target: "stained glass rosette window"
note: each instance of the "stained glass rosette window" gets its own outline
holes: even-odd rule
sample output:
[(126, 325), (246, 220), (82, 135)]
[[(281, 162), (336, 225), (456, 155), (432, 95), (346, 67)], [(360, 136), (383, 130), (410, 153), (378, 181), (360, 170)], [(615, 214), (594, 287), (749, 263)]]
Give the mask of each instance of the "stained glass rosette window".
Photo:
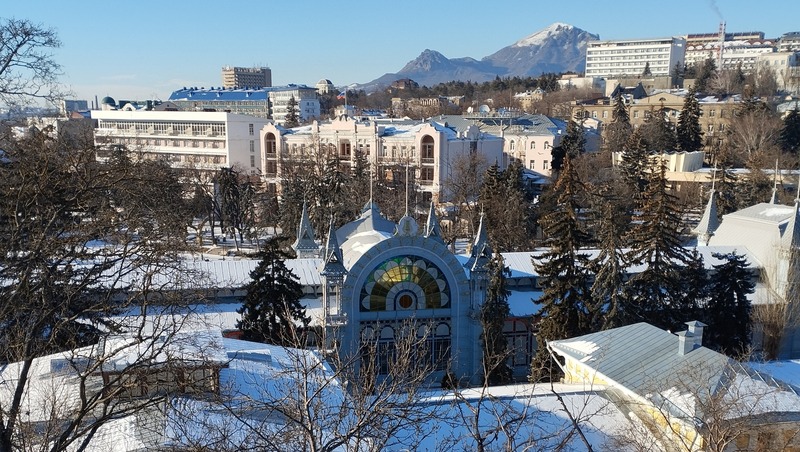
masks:
[(369, 275), (361, 291), (361, 311), (411, 310), (424, 309), (433, 309), (449, 307), (450, 299), (450, 290), (443, 272), (434, 264), (425, 258), (414, 256), (399, 256), (389, 259), (376, 267)]

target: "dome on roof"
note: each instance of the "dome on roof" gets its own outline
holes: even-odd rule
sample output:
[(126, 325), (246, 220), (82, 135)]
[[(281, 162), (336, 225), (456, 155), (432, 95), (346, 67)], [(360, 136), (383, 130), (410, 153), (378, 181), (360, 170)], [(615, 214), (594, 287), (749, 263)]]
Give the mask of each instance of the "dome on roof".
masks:
[(323, 84), (327, 85), (331, 85), (334, 83), (328, 79), (320, 79), (320, 81), (316, 84), (320, 85)]
[(109, 96), (107, 96), (103, 98), (102, 97), (101, 104), (106, 105), (116, 105), (116, 101), (111, 97)]

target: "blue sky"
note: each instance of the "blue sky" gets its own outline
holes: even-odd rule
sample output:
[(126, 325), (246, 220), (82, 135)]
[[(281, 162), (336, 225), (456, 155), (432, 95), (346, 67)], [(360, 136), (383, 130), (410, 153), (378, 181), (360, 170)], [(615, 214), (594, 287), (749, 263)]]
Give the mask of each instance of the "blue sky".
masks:
[(321, 77), (331, 79), (336, 86), (370, 81), (388, 72), (396, 72), (426, 49), (437, 50), (449, 58), (470, 56), (478, 60), (555, 22), (564, 22), (598, 35), (603, 39), (641, 38), (716, 32), (722, 19), (727, 22), (727, 32), (760, 31), (773, 38), (790, 31), (800, 31), (800, 3), (796, 0), (685, 0), (655, 1), (613, 0), (608, 2), (520, 0), (493, 1), (465, 0), (405, 0), (401, 2), (349, 0), (277, 0), (226, 2), (201, 0), (73, 1), (1, 0), (0, 17), (24, 18), (56, 30), (63, 44), (54, 55), (63, 68), (63, 82), (80, 100), (109, 95), (117, 99), (167, 98), (171, 92), (184, 86), (219, 86), (221, 66), (270, 66), (274, 85), (293, 83), (314, 85)]

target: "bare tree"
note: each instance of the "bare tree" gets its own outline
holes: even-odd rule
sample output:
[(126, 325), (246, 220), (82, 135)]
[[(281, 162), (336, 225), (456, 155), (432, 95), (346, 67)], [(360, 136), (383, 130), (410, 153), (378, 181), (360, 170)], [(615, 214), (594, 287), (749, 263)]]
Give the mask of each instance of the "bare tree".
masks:
[(53, 102), (61, 95), (57, 81), (61, 68), (55, 61), (50, 52), (61, 45), (55, 31), (24, 19), (8, 19), (0, 18), (0, 77), (0, 105), (11, 107), (23, 106), (33, 101), (42, 100)]
[(440, 410), (437, 406), (423, 403), (423, 390), (430, 381), (431, 373), (436, 364), (423, 358), (429, 351), (426, 323), (418, 321), (404, 324), (400, 329), (406, 332), (395, 340), (390, 348), (373, 337), (365, 337), (355, 354), (340, 354), (340, 350), (334, 349), (324, 353), (289, 347), (271, 347), (271, 363), (258, 367), (240, 368), (228, 387), (223, 388), (221, 401), (227, 421), (221, 424), (214, 406), (189, 401), (175, 410), (177, 429), (173, 443), (196, 450), (210, 448), (217, 450), (325, 451), (346, 450), (371, 451), (408, 449), (413, 450), (430, 433), (421, 428), (425, 423), (436, 418)]
[(627, 402), (617, 402), (628, 410), (631, 416), (642, 422), (634, 425), (616, 438), (616, 444), (624, 450), (664, 450), (687, 451), (703, 450), (721, 452), (735, 446), (737, 450), (791, 450), (798, 445), (797, 430), (792, 421), (780, 414), (787, 404), (798, 404), (798, 396), (788, 386), (737, 362), (730, 360), (720, 365), (718, 361), (712, 360), (703, 365), (684, 366), (668, 380), (650, 375), (651, 382), (645, 390), (647, 401), (627, 399)]
[(446, 240), (451, 243), (460, 238), (471, 238), (474, 234), (474, 229), (477, 225), (477, 216), (476, 203), (479, 197), (484, 175), (489, 165), (485, 158), (477, 152), (471, 152), (457, 157), (448, 162), (448, 177), (442, 181), (442, 192), (444, 196), (440, 201), (446, 201), (451, 203), (452, 208), (448, 215), (449, 227), (445, 229)]
[[(171, 389), (160, 390), (153, 398), (127, 397), (135, 382), (146, 383), (152, 375), (162, 375), (166, 352), (179, 328), (174, 322), (153, 321), (156, 313), (168, 313), (181, 308), (193, 298), (183, 291), (182, 281), (197, 282), (200, 278), (181, 268), (177, 252), (185, 245), (185, 221), (173, 215), (168, 206), (182, 197), (169, 173), (158, 171), (151, 163), (112, 159), (106, 165), (95, 162), (96, 151), (92, 146), (78, 147), (36, 132), (22, 140), (4, 139), (4, 158), (0, 164), (0, 282), (0, 372), (3, 384), (0, 396), (0, 451), (23, 450), (69, 450), (85, 448), (108, 423), (155, 406)], [(142, 316), (118, 318), (118, 314), (136, 309)]]
[(746, 161), (754, 153), (761, 151), (768, 151), (776, 147), (780, 134), (782, 124), (774, 115), (760, 111), (748, 111), (736, 114), (731, 119), (731, 123), (728, 129), (729, 143), (731, 150), (739, 156), (740, 161)]

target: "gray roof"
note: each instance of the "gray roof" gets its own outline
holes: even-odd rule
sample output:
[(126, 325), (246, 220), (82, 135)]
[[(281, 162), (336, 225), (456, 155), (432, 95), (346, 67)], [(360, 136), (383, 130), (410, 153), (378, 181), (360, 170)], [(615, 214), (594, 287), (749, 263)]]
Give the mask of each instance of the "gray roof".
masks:
[(558, 354), (581, 362), (594, 369), (607, 380), (622, 386), (638, 394), (643, 395), (654, 390), (654, 385), (662, 384), (688, 366), (706, 367), (711, 366), (718, 367), (720, 372), (729, 363), (729, 358), (708, 348), (699, 347), (683, 355), (678, 354), (678, 336), (646, 323), (635, 324), (568, 339), (548, 342), (548, 346)]
[[(555, 353), (590, 368), (593, 374), (613, 387), (629, 391), (685, 419), (695, 420), (704, 417), (703, 409), (714, 406), (709, 396), (719, 394), (732, 404), (729, 412), (715, 414), (730, 418), (770, 412), (797, 411), (800, 407), (800, 400), (795, 389), (773, 379), (710, 349), (696, 345), (684, 354), (679, 353), (679, 336), (645, 323), (639, 323), (568, 339), (548, 342), (548, 347)], [(694, 339), (690, 333), (680, 332), (689, 340)]]

